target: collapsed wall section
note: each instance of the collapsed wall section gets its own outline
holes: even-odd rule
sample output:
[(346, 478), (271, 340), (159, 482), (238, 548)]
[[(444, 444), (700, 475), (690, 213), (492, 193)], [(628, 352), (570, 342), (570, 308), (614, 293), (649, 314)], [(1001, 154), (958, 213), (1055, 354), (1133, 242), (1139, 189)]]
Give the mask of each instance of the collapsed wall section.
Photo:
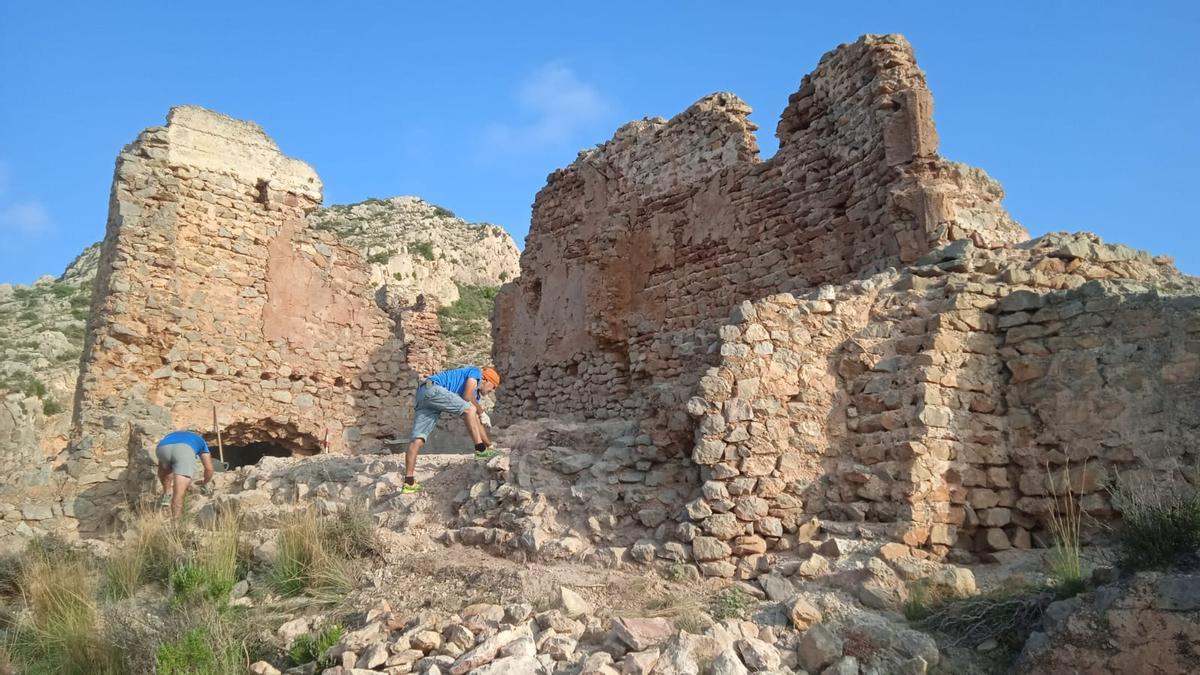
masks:
[(1200, 282), (1176, 273), (1166, 261), (1084, 235), (1052, 235), (1018, 247), (982, 251), (962, 242), (933, 253), (919, 265), (837, 287), (827, 286), (802, 297), (784, 293), (743, 304), (722, 331), (721, 364), (708, 371), (688, 409), (698, 421), (693, 460), (704, 468), (703, 496), (686, 509), (694, 527), (693, 551), (706, 574), (734, 575), (736, 558), (775, 548), (813, 514), (829, 520), (884, 523), (893, 538), (943, 554), (953, 547), (979, 552), (1031, 546), (1045, 532), (1049, 510), (1070, 492), (1079, 501), (1089, 530), (1114, 515), (1110, 489), (1117, 481), (1196, 480), (1186, 470), (1196, 465), (1200, 426), (1189, 412), (1200, 405)]
[(259, 126), (195, 107), (172, 108), (166, 127), (147, 129), (118, 156), (107, 228), (78, 389), (73, 432), (74, 461), (67, 466), (83, 485), (104, 484), (91, 492), (103, 498), (119, 491), (133, 426), (147, 425), (145, 441), (168, 428), (189, 428), (212, 436), (214, 405), (229, 444), (272, 442), (299, 452), (354, 452), (379, 448), (379, 438), (407, 424), (412, 375), (405, 365), (403, 345), (386, 315), (375, 304), (367, 268), (359, 253), (338, 243), (332, 234), (307, 228), (304, 215), (321, 202), (321, 182), (310, 166), (285, 156)]

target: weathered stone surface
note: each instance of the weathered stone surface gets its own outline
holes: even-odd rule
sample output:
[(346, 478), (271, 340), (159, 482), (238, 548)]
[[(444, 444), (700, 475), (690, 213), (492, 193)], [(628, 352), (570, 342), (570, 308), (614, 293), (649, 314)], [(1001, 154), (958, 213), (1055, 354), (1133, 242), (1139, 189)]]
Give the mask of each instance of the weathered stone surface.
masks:
[(818, 624), (824, 621), (823, 613), (810, 602), (802, 596), (797, 596), (790, 604), (788, 608), (788, 615), (792, 625), (797, 631), (804, 631), (814, 624)]
[(797, 646), (797, 650), (801, 666), (811, 672), (819, 672), (842, 655), (843, 641), (831, 632), (821, 624), (817, 624), (808, 629), (802, 636)]
[(674, 627), (667, 619), (659, 618), (648, 618), (622, 617), (613, 619), (611, 629), (615, 636), (632, 650), (638, 652), (644, 651), (662, 644), (673, 636), (675, 632)]
[(1194, 656), (1200, 649), (1200, 620), (1195, 612), (1200, 608), (1200, 583), (1195, 575), (1140, 573), (1127, 583), (1103, 587), (1095, 592), (1077, 596), (1075, 605), (1060, 619), (1044, 621), (1046, 632), (1035, 632), (1027, 642), (1017, 665), (1020, 671), (1039, 675), (1075, 671), (1103, 675), (1140, 672), (1183, 673), (1195, 671), (1196, 663)]

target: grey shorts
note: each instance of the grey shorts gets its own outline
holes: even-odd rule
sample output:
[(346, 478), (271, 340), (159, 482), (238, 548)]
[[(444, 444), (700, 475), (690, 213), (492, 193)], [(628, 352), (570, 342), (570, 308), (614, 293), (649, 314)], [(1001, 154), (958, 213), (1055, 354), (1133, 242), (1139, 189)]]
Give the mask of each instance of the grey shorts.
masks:
[(156, 456), (160, 467), (169, 467), (175, 475), (191, 478), (194, 473), (197, 457), (194, 449), (189, 445), (182, 443), (174, 443), (158, 446), (156, 450)]
[(445, 388), (432, 382), (425, 382), (417, 389), (414, 422), (410, 440), (422, 439), (426, 441), (443, 412), (460, 416), (472, 407), (466, 400)]

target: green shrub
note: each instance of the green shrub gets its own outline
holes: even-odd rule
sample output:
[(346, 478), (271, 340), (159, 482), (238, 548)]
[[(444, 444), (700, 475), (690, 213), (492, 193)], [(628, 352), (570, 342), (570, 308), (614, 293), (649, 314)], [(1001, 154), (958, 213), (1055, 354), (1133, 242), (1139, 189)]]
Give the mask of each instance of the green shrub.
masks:
[(426, 241), (408, 243), (407, 250), (409, 254), (430, 261), (434, 260), (433, 246), (431, 242)]
[(39, 317), (37, 313), (31, 310), (27, 310), (18, 315), (18, 319), (24, 322), (31, 323), (38, 321)]
[(214, 636), (205, 627), (196, 627), (185, 632), (176, 640), (162, 643), (157, 650), (156, 663), (158, 675), (227, 675), (246, 671), (235, 642), (232, 644)]
[(238, 541), (239, 523), (233, 515), (224, 514), (220, 518), (215, 529), (201, 540), (192, 559), (179, 566), (172, 572), (170, 584), (176, 603), (184, 603), (208, 600), (223, 604), (228, 598), (237, 579), (238, 565)]
[(334, 624), (319, 633), (311, 633), (298, 636), (288, 649), (288, 657), (293, 666), (298, 666), (312, 662), (318, 662), (318, 669), (323, 668), (329, 665), (323, 657), (324, 653), (341, 639), (344, 631), (340, 625)]
[(90, 297), (90, 293), (84, 293), (80, 292), (71, 298), (69, 303), (72, 308), (77, 309), (85, 309), (89, 307), (91, 299)]
[(450, 210), (440, 206), (434, 205), (434, 214), (437, 216), (447, 218), (455, 218), (457, 217), (454, 212)]
[(502, 271), (499, 275), (498, 279), (502, 282), (507, 281), (508, 277), (508, 276), (507, 272)]
[(63, 412), (64, 408), (62, 405), (52, 398), (43, 399), (43, 413), (47, 416), (51, 416), (59, 414)]
[(918, 580), (908, 586), (908, 596), (902, 607), (903, 615), (910, 621), (919, 621), (928, 617), (934, 608), (934, 600), (927, 580)]
[(72, 286), (62, 282), (55, 282), (51, 287), (51, 294), (60, 299), (73, 296), (77, 290)]
[(29, 377), (24, 387), (23, 392), (28, 396), (43, 398), (47, 395), (47, 390), (44, 384), (38, 380), (31, 377)]
[(754, 602), (752, 597), (738, 586), (731, 586), (720, 593), (713, 599), (711, 613), (713, 618), (718, 621), (734, 618), (744, 618), (747, 612)]
[(368, 256), (367, 262), (371, 264), (386, 264), (396, 253), (396, 249), (387, 249), (387, 250), (374, 253)]
[(1185, 556), (1200, 550), (1200, 489), (1180, 479), (1135, 482), (1119, 478), (1111, 491), (1114, 506), (1121, 512), (1121, 520), (1113, 529), (1119, 567), (1126, 571), (1169, 568)]

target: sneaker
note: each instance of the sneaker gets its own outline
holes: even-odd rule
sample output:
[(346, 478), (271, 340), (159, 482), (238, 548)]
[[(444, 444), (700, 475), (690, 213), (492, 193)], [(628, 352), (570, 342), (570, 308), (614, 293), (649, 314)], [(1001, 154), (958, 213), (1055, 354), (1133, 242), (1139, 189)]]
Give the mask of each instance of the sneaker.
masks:
[(489, 459), (499, 454), (496, 450), (489, 448), (482, 451), (474, 453), (474, 457), (478, 460), (484, 460)]
[(163, 494), (159, 501), (159, 506), (164, 508), (170, 506), (172, 501), (172, 494)]
[(421, 492), (423, 489), (423, 485), (419, 483), (415, 483), (413, 484), (404, 484), (400, 490), (401, 494), (411, 494)]

